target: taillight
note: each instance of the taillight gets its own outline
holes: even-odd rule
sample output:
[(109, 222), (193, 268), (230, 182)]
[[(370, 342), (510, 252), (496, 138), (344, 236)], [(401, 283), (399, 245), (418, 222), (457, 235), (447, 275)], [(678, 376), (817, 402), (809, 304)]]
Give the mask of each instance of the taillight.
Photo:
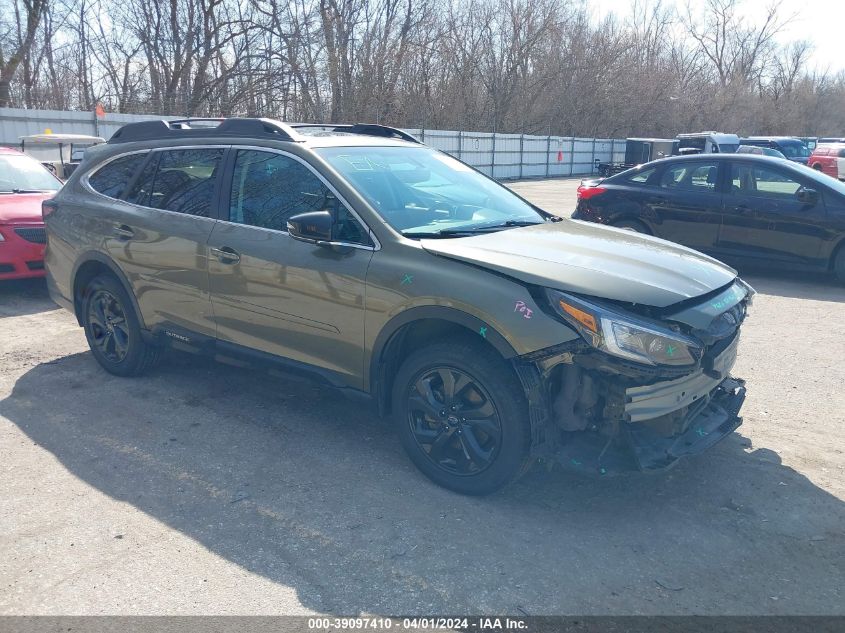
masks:
[(45, 219), (58, 208), (58, 204), (53, 200), (46, 200), (42, 202), (42, 218)]
[(580, 185), (577, 190), (577, 199), (582, 200), (588, 200), (607, 191), (607, 189), (603, 187), (599, 186), (588, 186)]

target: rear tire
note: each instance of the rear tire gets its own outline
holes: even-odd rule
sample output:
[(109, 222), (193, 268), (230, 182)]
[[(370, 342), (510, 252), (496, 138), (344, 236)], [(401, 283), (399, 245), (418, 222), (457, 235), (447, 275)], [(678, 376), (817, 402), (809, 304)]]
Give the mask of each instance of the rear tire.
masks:
[(392, 394), (393, 416), (402, 445), (409, 457), (423, 473), (440, 486), (466, 495), (486, 495), (502, 488), (519, 478), (530, 466), (530, 427), (527, 404), (518, 380), (502, 358), (492, 349), (472, 342), (453, 341), (433, 344), (411, 354), (403, 363), (396, 377)]
[(144, 341), (140, 324), (129, 297), (121, 283), (111, 275), (100, 275), (92, 280), (85, 289), (82, 310), (84, 331), (93, 355), (100, 365), (108, 372), (121, 377), (137, 376), (146, 372), (159, 362), (162, 352), (160, 347), (148, 344)]
[(612, 226), (633, 231), (639, 233), (650, 235), (651, 233), (647, 226), (643, 223), (637, 220), (631, 219), (624, 219), (613, 223)]
[(838, 250), (834, 258), (832, 269), (836, 279), (841, 284), (845, 284), (845, 243)]

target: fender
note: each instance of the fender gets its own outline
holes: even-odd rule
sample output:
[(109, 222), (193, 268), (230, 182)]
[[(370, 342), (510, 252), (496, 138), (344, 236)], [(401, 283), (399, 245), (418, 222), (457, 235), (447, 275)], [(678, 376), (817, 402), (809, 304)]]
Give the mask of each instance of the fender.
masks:
[(369, 371), (365, 374), (369, 379), (369, 389), (380, 401), (385, 394), (376, 393), (381, 382), (380, 372), (385, 369), (382, 358), (386, 349), (396, 339), (395, 335), (406, 325), (416, 321), (428, 319), (446, 321), (460, 325), (481, 336), (495, 348), (506, 360), (516, 357), (517, 353), (503, 335), (480, 319), (459, 309), (442, 306), (420, 306), (408, 309), (395, 316), (386, 323), (376, 338), (369, 360)]
[[(147, 330), (140, 308), (131, 285), (122, 270), (107, 256), (97, 251), (89, 251), (82, 254), (77, 260), (74, 266), (71, 277), (71, 289), (75, 286), (78, 272), (81, 267), (90, 262), (95, 261), (107, 267), (121, 283), (130, 299), (134, 311), (143, 330)], [(75, 315), (80, 326), (82, 326), (80, 297), (75, 294), (72, 298)]]

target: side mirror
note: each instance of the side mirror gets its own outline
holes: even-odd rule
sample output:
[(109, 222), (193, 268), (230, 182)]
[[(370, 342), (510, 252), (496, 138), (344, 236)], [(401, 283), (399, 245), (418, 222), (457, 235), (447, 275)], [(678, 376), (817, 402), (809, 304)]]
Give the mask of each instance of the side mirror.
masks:
[(292, 216), (287, 220), (287, 228), (288, 232), (292, 238), (302, 241), (317, 244), (321, 242), (331, 242), (334, 223), (334, 216), (328, 211), (324, 210), (303, 213)]
[(818, 201), (818, 194), (817, 190), (810, 188), (805, 187), (801, 187), (795, 194), (797, 200), (805, 204), (810, 206), (815, 205)]

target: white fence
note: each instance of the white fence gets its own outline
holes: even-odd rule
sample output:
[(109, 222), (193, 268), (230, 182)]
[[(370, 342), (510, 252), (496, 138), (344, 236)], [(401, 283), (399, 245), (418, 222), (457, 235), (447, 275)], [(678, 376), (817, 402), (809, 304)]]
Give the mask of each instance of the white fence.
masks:
[[(547, 178), (589, 174), (594, 172), (596, 162), (624, 162), (625, 140), (458, 131), (406, 129), (427, 144), (450, 154), (497, 179)], [(18, 146), (20, 136), (45, 132), (48, 128), (54, 133), (73, 133), (100, 136), (107, 139), (124, 124), (144, 120), (181, 118), (173, 116), (122, 114), (108, 113), (101, 119), (88, 112), (16, 109), (0, 107), (0, 145)]]

